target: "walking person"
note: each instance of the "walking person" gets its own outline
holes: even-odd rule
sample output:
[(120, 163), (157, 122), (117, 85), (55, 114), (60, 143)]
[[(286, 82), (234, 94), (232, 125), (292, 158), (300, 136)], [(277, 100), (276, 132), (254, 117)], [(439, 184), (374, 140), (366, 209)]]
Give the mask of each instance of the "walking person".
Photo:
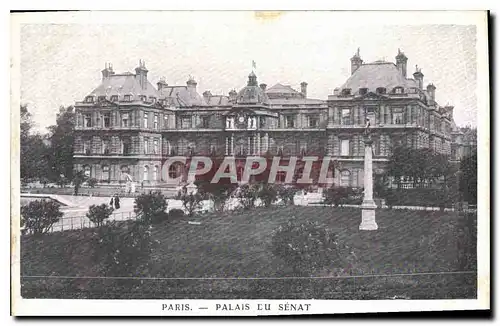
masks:
[(110, 208), (114, 208), (114, 196), (112, 196), (110, 200), (109, 205), (112, 207)]
[(119, 194), (115, 194), (114, 201), (114, 205), (116, 210), (118, 210), (120, 207), (120, 199), (118, 195)]

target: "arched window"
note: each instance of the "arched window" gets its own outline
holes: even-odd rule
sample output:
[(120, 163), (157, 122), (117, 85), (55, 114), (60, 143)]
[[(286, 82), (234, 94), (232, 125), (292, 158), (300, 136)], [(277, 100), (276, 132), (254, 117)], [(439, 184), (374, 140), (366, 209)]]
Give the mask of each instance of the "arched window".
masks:
[(107, 165), (103, 165), (102, 168), (102, 181), (107, 182), (109, 182), (110, 176), (109, 170), (109, 166)]
[(169, 178), (172, 178), (173, 179), (177, 177), (177, 169), (176, 165), (173, 164), (169, 166), (169, 170), (168, 172)]
[(340, 186), (345, 187), (351, 186), (350, 185), (350, 172), (348, 170), (344, 170), (341, 172), (340, 179)]
[(149, 177), (148, 179), (149, 175), (149, 168), (148, 166), (144, 166), (143, 176), (143, 180), (146, 181), (148, 181)]

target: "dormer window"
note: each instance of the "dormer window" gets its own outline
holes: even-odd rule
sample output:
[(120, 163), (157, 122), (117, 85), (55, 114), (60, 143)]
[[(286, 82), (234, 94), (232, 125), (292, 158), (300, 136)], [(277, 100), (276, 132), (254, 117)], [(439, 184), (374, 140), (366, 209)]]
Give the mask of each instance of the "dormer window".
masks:
[(368, 88), (360, 88), (359, 90), (359, 94), (362, 95), (366, 95), (368, 91)]
[(156, 98), (154, 97), (149, 97), (149, 101), (154, 104), (156, 102)]
[(99, 96), (98, 98), (98, 102), (104, 102), (106, 99), (106, 97), (104, 96)]
[(128, 95), (124, 95), (124, 101), (129, 102), (133, 101), (132, 100), (132, 96), (127, 94)]
[(404, 93), (404, 89), (401, 87), (395, 87), (394, 89), (394, 93), (397, 94), (402, 94)]
[(110, 102), (117, 102), (118, 100), (118, 96), (116, 95), (112, 95), (110, 100), (112, 101)]
[(88, 96), (85, 98), (85, 102), (88, 103), (93, 103), (94, 101), (94, 97), (92, 96)]
[(386, 92), (386, 88), (382, 87), (380, 87), (376, 89), (377, 94), (385, 94)]
[(146, 102), (147, 98), (146, 96), (142, 95), (140, 96), (139, 97), (140, 101)]
[(342, 89), (342, 94), (343, 96), (347, 96), (351, 94), (351, 89), (349, 88), (345, 88), (347, 89)]

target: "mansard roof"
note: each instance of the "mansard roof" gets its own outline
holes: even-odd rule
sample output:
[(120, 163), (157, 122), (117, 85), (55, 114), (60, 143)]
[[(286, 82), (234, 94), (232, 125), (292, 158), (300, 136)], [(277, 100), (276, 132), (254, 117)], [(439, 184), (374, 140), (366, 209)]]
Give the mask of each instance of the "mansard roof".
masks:
[(165, 99), (168, 105), (179, 107), (206, 106), (207, 105), (205, 101), (201, 95), (197, 93), (195, 87), (181, 86), (164, 86), (158, 91), (160, 99)]
[(109, 97), (115, 95), (121, 96), (128, 95), (132, 95), (136, 96), (143, 95), (149, 97), (158, 97), (158, 93), (154, 86), (148, 81), (145, 88), (141, 87), (138, 79), (135, 74), (129, 72), (125, 72), (127, 73), (109, 75), (109, 77), (103, 79), (100, 85), (92, 91), (89, 95), (98, 96), (104, 96)]
[(356, 93), (360, 88), (366, 88), (370, 91), (375, 92), (377, 88), (382, 87), (386, 88), (389, 91), (398, 86), (408, 89), (417, 87), (416, 80), (405, 78), (400, 72), (395, 64), (391, 62), (379, 61), (374, 61), (376, 62), (361, 65), (347, 80), (339, 89), (351, 89), (352, 93)]

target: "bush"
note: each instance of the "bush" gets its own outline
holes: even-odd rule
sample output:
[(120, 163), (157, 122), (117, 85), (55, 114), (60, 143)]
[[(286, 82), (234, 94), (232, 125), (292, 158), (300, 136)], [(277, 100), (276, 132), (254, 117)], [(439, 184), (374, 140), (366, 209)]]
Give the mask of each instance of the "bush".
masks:
[(169, 219), (173, 219), (180, 218), (184, 217), (185, 215), (184, 211), (180, 209), (171, 209), (168, 214), (169, 218)]
[(184, 207), (187, 210), (189, 218), (193, 216), (195, 211), (198, 209), (202, 208), (202, 204), (203, 196), (199, 193), (191, 193), (183, 192), (180, 197), (179, 199), (181, 200)]
[(147, 224), (158, 223), (163, 221), (168, 218), (167, 212), (166, 214), (167, 204), (166, 197), (160, 192), (151, 192), (147, 194), (142, 194), (136, 197), (134, 205), (134, 211), (137, 215), (141, 215), (141, 219)]
[(98, 183), (97, 179), (93, 178), (90, 178), (87, 182), (87, 183), (90, 188), (94, 188), (97, 184)]
[[(351, 196), (359, 200), (359, 195), (352, 188), (346, 187), (339, 187), (333, 186), (323, 192), (324, 203), (329, 205), (342, 206), (349, 203), (349, 200)], [(362, 200), (362, 194), (361, 199), (360, 204)]]
[(281, 198), (283, 202), (285, 205), (289, 205), (294, 203), (294, 198), (295, 194), (300, 190), (298, 188), (294, 186), (276, 185), (277, 194), (279, 198)]
[(272, 253), (276, 256), (284, 260), (296, 273), (301, 275), (314, 273), (326, 266), (332, 266), (340, 264), (340, 258), (335, 237), (329, 230), (321, 226), (316, 222), (309, 221), (302, 223), (292, 220), (287, 223), (278, 227), (273, 233), (272, 240)]
[(150, 255), (154, 245), (151, 235), (151, 226), (138, 219), (137, 221), (126, 223), (114, 221), (105, 225), (98, 229), (98, 237), (94, 241), (94, 258), (100, 267), (102, 276), (134, 276), (143, 274), (139, 269), (149, 262)]
[(261, 199), (265, 206), (266, 207), (270, 207), (273, 202), (276, 201), (278, 194), (276, 187), (274, 184), (264, 183), (260, 185), (260, 187), (256, 185), (258, 188), (256, 196)]
[(456, 198), (456, 194), (451, 189), (446, 187), (436, 189), (432, 188), (400, 189), (386, 189), (385, 196), (386, 203), (389, 208), (393, 206), (413, 206), (436, 207), (440, 207), (442, 210), (446, 207), (452, 207), (454, 198)]
[(24, 233), (39, 234), (47, 233), (55, 223), (57, 223), (63, 214), (60, 210), (60, 205), (54, 201), (36, 200), (38, 201), (33, 201), (21, 207), (21, 227), (24, 227)]
[(212, 200), (214, 204), (214, 210), (220, 213), (224, 211), (227, 200), (237, 187), (237, 184), (220, 182), (218, 183), (212, 183), (207, 180), (199, 180), (194, 183), (198, 187), (198, 191), (203, 198)]
[(90, 205), (89, 210), (86, 215), (88, 219), (92, 222), (96, 224), (97, 228), (98, 227), (102, 226), (103, 222), (110, 217), (113, 211), (113, 208), (108, 205), (104, 204), (100, 204), (102, 205)]
[(236, 196), (239, 200), (239, 201), (245, 210), (248, 210), (255, 207), (255, 201), (256, 201), (258, 197), (258, 193), (260, 189), (260, 185), (252, 184), (253, 185), (248, 184), (244, 184), (238, 188), (236, 192)]

